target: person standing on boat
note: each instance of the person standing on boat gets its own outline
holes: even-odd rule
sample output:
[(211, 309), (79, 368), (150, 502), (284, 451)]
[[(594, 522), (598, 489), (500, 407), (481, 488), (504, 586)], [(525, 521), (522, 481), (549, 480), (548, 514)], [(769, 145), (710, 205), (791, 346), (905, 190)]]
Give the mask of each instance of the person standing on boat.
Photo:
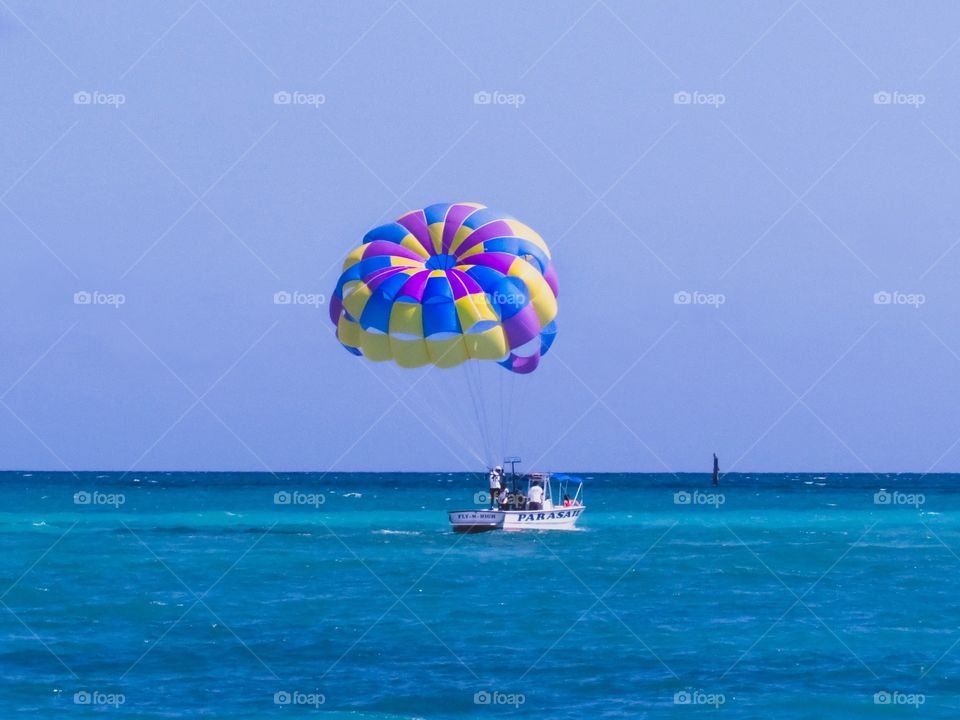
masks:
[(713, 478), (712, 482), (713, 486), (719, 486), (719, 460), (715, 452), (713, 455)]
[(529, 493), (527, 505), (527, 510), (541, 510), (544, 494), (544, 490), (539, 481), (532, 484), (529, 490)]
[(501, 491), (501, 482), (503, 471), (502, 467), (498, 465), (491, 472), (489, 476), (489, 490), (491, 509), (495, 510), (498, 508), (500, 491)]

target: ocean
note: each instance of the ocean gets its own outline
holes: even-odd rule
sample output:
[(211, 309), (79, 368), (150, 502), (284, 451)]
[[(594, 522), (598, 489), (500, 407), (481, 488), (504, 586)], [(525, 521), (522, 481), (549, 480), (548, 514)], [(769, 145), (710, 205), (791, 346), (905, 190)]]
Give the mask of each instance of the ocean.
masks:
[(719, 713), (728, 718), (959, 717), (960, 707), (960, 475), (731, 474), (713, 489), (708, 475), (582, 474), (587, 509), (576, 531), (453, 535), (444, 510), (472, 508), (486, 478), (457, 473), (363, 474), (44, 473), (0, 472), (0, 717), (227, 718), (656, 718)]

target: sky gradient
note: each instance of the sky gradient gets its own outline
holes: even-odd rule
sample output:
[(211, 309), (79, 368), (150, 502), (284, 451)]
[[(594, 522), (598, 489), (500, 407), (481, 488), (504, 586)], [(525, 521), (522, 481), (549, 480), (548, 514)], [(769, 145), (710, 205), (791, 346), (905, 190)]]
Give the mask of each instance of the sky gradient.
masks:
[[(324, 305), (276, 305), (278, 291), (330, 295), (343, 257), (371, 227), (433, 202), (475, 201), (509, 212), (538, 230), (552, 248), (560, 279), (560, 333), (551, 354), (518, 391), (511, 451), (550, 470), (709, 471), (715, 450), (725, 471), (957, 471), (960, 467), (960, 331), (956, 320), (960, 243), (960, 8), (955, 3), (829, 2), (432, 2), (280, 3), (201, 1), (64, 3), (0, 2), (4, 102), (0, 110), (0, 465), (5, 469), (464, 470), (477, 466), (444, 433), (475, 434), (473, 411), (461, 402), (456, 375), (428, 381), (354, 358), (334, 341)], [(282, 92), (299, 93), (289, 105), (274, 100)]]

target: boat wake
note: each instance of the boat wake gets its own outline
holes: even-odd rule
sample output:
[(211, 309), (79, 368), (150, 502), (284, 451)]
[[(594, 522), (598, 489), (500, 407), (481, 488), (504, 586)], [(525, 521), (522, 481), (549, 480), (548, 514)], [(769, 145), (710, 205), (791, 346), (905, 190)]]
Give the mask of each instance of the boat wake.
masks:
[(392, 535), (413, 536), (417, 536), (422, 535), (422, 532), (418, 531), (398, 530), (384, 529), (380, 529), (372, 532), (376, 535)]

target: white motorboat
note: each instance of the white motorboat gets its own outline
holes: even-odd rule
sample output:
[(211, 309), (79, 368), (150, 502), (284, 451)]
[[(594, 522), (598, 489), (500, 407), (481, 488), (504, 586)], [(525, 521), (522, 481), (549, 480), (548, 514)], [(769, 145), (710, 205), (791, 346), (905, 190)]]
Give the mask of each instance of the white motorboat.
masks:
[[(448, 511), (448, 519), (455, 533), (476, 533), (499, 530), (572, 530), (584, 511), (582, 481), (575, 477), (545, 473), (518, 474), (515, 469), (520, 458), (508, 458), (503, 462), (512, 466), (509, 475), (505, 475), (503, 485), (507, 492), (506, 502), (497, 503), (497, 507), (491, 507), (491, 499), (488, 493), (477, 493), (474, 500), (488, 507)], [(542, 489), (543, 500), (540, 504), (526, 501), (535, 485)], [(554, 482), (558, 491), (554, 495)]]

